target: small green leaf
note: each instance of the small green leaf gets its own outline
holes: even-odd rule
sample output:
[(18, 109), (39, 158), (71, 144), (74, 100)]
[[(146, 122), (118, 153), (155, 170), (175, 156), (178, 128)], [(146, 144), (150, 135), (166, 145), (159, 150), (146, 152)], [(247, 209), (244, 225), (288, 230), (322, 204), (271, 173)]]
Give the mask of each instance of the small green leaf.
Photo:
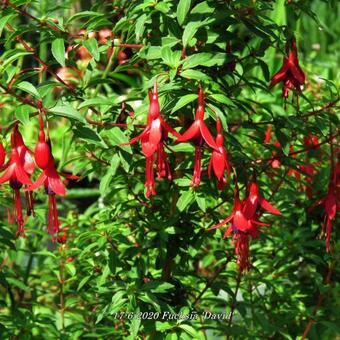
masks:
[(191, 203), (194, 197), (193, 196), (193, 192), (192, 190), (188, 190), (183, 192), (182, 193), (178, 200), (176, 205), (177, 207), (180, 211), (184, 211), (187, 206)]
[(199, 28), (199, 24), (198, 24), (195, 22), (189, 22), (185, 27), (182, 38), (182, 42), (184, 47), (187, 47), (190, 42), (196, 33)]
[(97, 40), (95, 38), (91, 38), (84, 41), (83, 44), (96, 61), (99, 61), (100, 57)]
[(85, 121), (83, 116), (75, 109), (71, 106), (66, 104), (61, 104), (63, 105), (58, 105), (54, 107), (49, 109), (48, 111), (53, 114), (67, 118), (72, 119), (74, 119), (78, 121), (83, 122)]
[(65, 66), (65, 49), (64, 40), (61, 38), (56, 38), (52, 43), (52, 48), (51, 50), (52, 54), (56, 60), (60, 65)]
[(21, 90), (30, 94), (39, 99), (41, 98), (40, 94), (39, 93), (35, 87), (30, 83), (26, 81), (24, 81), (17, 84), (16, 83), (15, 87)]
[(207, 80), (208, 78), (208, 76), (202, 72), (197, 70), (188, 69), (181, 72), (180, 75), (181, 76), (184, 78), (190, 79), (203, 80)]
[(209, 98), (211, 98), (218, 102), (222, 103), (223, 104), (229, 105), (233, 105), (233, 104), (232, 100), (228, 98), (228, 97), (223, 94), (212, 94), (214, 95), (210, 95)]
[(198, 96), (197, 94), (189, 94), (180, 98), (176, 104), (173, 108), (171, 112), (172, 113), (174, 113), (175, 112), (189, 103), (195, 100)]
[(36, 111), (36, 109), (35, 109), (29, 105), (19, 105), (15, 110), (15, 115), (18, 120), (23, 124), (26, 125), (30, 123), (30, 113), (32, 113)]
[(9, 277), (11, 278), (6, 278), (6, 281), (11, 285), (13, 285), (17, 287), (22, 290), (26, 291), (30, 291), (30, 288), (21, 281), (14, 278)]
[(18, 14), (10, 14), (5, 16), (0, 19), (0, 37), (1, 37), (3, 30), (7, 23)]
[(206, 202), (204, 197), (198, 194), (196, 194), (195, 197), (197, 203), (200, 209), (204, 212), (206, 211)]
[(145, 27), (145, 23), (147, 19), (147, 15), (146, 14), (142, 14), (137, 20), (135, 26), (136, 42), (139, 42), (143, 34)]
[(188, 12), (189, 12), (191, 3), (191, 0), (180, 0), (178, 4), (176, 14), (178, 23), (181, 25), (184, 23), (186, 17)]

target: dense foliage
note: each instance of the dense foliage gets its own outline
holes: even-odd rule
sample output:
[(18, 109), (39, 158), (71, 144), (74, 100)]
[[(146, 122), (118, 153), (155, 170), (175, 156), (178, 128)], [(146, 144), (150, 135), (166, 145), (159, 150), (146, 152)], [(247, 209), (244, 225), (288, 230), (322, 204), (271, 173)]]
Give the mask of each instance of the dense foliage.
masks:
[(340, 335), (339, 219), (336, 215), (340, 195), (339, 94), (339, 59), (340, 7), (337, 1), (176, 0), (58, 1), (2, 0), (0, 8), (0, 119), (2, 134), (0, 153), (1, 172), (0, 283), (0, 339), (76, 339), (80, 338), (113, 339), (279, 339), (286, 338), (333, 339)]

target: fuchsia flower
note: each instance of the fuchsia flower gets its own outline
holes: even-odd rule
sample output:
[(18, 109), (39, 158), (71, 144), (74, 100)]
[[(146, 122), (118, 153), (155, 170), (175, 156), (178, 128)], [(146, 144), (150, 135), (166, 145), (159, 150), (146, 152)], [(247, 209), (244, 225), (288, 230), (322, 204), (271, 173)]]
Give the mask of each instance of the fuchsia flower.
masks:
[[(30, 155), (30, 152), (23, 142), (22, 137), (16, 124), (13, 130), (11, 137), (11, 152), (9, 161), (3, 166), (5, 171), (0, 178), (0, 184), (4, 183), (9, 181), (10, 186), (14, 191), (15, 218), (18, 226), (17, 235), (24, 235), (24, 219), (22, 211), (22, 206), (20, 192), (20, 188), (24, 185), (28, 185), (32, 184), (29, 176), (34, 170), (34, 164), (32, 159)], [(32, 202), (27, 202), (28, 208)]]
[(299, 63), (295, 38), (290, 42), (292, 43), (287, 42), (286, 49), (288, 57), (284, 55), (283, 64), (279, 71), (272, 77), (269, 87), (271, 88), (280, 82), (283, 82), (282, 96), (286, 99), (290, 90), (294, 88), (299, 93), (301, 92), (301, 88), (305, 82), (305, 75), (300, 66), (299, 67)]
[[(325, 214), (323, 226), (326, 230), (325, 232), (326, 244), (326, 251), (329, 252), (330, 250), (330, 246), (332, 226), (332, 222), (335, 217), (337, 212), (337, 208), (340, 208), (340, 199), (338, 195), (337, 197), (336, 190), (336, 185), (337, 171), (335, 171), (329, 184), (328, 188), (328, 192), (326, 196), (315, 203), (309, 208), (309, 212), (319, 205), (323, 205), (325, 210)], [(339, 167), (338, 163), (336, 167)]]
[(235, 248), (235, 252), (237, 256), (237, 262), (240, 272), (250, 270), (249, 236), (256, 238), (258, 238), (260, 234), (257, 226), (270, 226), (267, 224), (259, 221), (258, 209), (261, 206), (269, 212), (277, 215), (281, 214), (279, 210), (270, 205), (258, 192), (258, 186), (254, 179), (251, 184), (249, 196), (241, 202), (239, 198), (239, 191), (237, 185), (234, 194), (234, 206), (231, 215), (215, 225), (209, 228), (208, 230), (213, 230), (231, 222), (224, 233), (223, 238), (227, 238), (231, 234), (233, 234), (232, 243)]
[(154, 165), (155, 157), (156, 155), (158, 178), (167, 177), (170, 181), (172, 178), (170, 167), (167, 160), (167, 156), (164, 150), (164, 142), (168, 137), (168, 133), (170, 133), (177, 138), (181, 136), (170, 126), (166, 123), (160, 114), (160, 108), (158, 99), (157, 84), (155, 83), (153, 91), (149, 91), (150, 104), (148, 113), (146, 126), (142, 133), (132, 139), (127, 143), (121, 144), (122, 146), (135, 143), (140, 140), (142, 145), (142, 151), (146, 158), (146, 177), (145, 181), (146, 191), (146, 198), (156, 194), (155, 188), (154, 171)]
[(191, 184), (191, 186), (198, 187), (200, 183), (201, 173), (201, 168), (202, 148), (205, 142), (213, 149), (217, 151), (220, 150), (206, 125), (204, 121), (204, 94), (203, 90), (201, 86), (199, 86), (198, 91), (198, 106), (196, 111), (195, 120), (186, 132), (182, 135), (178, 137), (177, 142), (178, 143), (190, 141), (191, 139), (195, 146), (195, 151), (194, 172)]
[(217, 131), (216, 144), (218, 148), (217, 150), (213, 150), (208, 169), (209, 178), (211, 175), (211, 171), (213, 168), (214, 173), (218, 180), (218, 184), (217, 186), (220, 191), (225, 186), (227, 181), (224, 176), (224, 172), (227, 171), (228, 175), (230, 175), (230, 170), (231, 168), (228, 159), (228, 155), (224, 146), (224, 138), (222, 132), (222, 128), (221, 123), (219, 118), (217, 117), (216, 123)]
[[(43, 171), (42, 173), (35, 182), (30, 184), (27, 190), (32, 191), (44, 185), (46, 193), (48, 196), (48, 231), (51, 235), (54, 242), (55, 240), (55, 233), (59, 233), (59, 223), (56, 200), (56, 195), (65, 196), (66, 192), (65, 186), (58, 173), (55, 166), (55, 162), (52, 154), (50, 140), (45, 138), (42, 116), (40, 114), (39, 119), (39, 129), (38, 142), (35, 151), (35, 159), (37, 164)], [(68, 176), (73, 179), (79, 178), (78, 176)]]

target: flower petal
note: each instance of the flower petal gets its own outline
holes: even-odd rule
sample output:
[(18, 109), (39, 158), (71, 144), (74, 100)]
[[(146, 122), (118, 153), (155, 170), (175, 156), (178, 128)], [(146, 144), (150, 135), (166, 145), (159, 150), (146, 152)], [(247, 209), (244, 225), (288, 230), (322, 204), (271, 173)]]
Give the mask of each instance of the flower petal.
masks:
[(42, 172), (42, 173), (35, 182), (28, 186), (24, 191), (31, 191), (35, 190), (44, 184), (44, 183), (47, 178), (45, 171)]
[(234, 214), (231, 214), (231, 215), (227, 217), (227, 218), (216, 224), (208, 229), (209, 231), (215, 229), (219, 228), (219, 227), (224, 225), (228, 223), (234, 216)]
[(274, 74), (272, 78), (270, 83), (269, 88), (271, 88), (277, 84), (278, 83), (282, 81), (286, 78), (287, 74), (286, 73), (288, 69), (287, 59), (285, 58), (282, 66), (278, 72)]
[(22, 182), (20, 183), (28, 185), (32, 184), (32, 182), (27, 174), (24, 170), (22, 166), (18, 164), (16, 164), (15, 169), (15, 173), (19, 182)]
[(15, 168), (15, 164), (11, 164), (7, 169), (4, 174), (0, 177), (0, 184), (4, 183), (10, 179), (13, 173)]
[(234, 226), (239, 230), (244, 231), (248, 230), (251, 226), (248, 219), (246, 219), (242, 212), (239, 210), (238, 209), (235, 213), (235, 215), (233, 221)]
[(183, 135), (179, 135), (178, 139), (177, 139), (176, 143), (184, 142), (188, 141), (194, 137), (198, 134), (199, 134), (199, 126), (197, 121), (195, 121), (189, 128), (189, 129), (185, 131)]
[(180, 134), (166, 122), (165, 121), (161, 116), (160, 118), (161, 124), (165, 130), (169, 133), (170, 133), (177, 138), (181, 137), (180, 136)]
[(157, 146), (161, 139), (162, 135), (162, 130), (161, 123), (160, 119), (154, 119), (151, 124), (149, 138), (149, 142), (157, 147)]
[(225, 168), (226, 162), (225, 164), (225, 159), (224, 155), (219, 152), (213, 151), (212, 156), (212, 160), (214, 172), (217, 178), (220, 179), (223, 175)]
[(215, 142), (215, 141), (206, 125), (203, 120), (200, 120), (199, 123), (199, 127), (203, 138), (208, 145), (212, 148), (217, 150), (218, 148), (218, 147)]
[(266, 200), (261, 196), (259, 196), (259, 203), (263, 209), (267, 211), (272, 214), (279, 215), (281, 215), (281, 213), (278, 209), (274, 207)]
[(223, 236), (224, 239), (228, 237), (232, 232), (232, 226), (229, 226), (224, 233)]

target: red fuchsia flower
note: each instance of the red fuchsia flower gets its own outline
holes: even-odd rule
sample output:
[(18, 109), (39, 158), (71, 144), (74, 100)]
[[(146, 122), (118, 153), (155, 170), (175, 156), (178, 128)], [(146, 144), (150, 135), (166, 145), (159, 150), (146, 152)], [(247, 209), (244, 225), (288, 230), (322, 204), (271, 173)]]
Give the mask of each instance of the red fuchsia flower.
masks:
[(213, 149), (217, 151), (220, 150), (216, 143), (204, 121), (204, 95), (203, 88), (199, 85), (198, 92), (198, 104), (195, 116), (195, 120), (186, 132), (182, 135), (177, 138), (177, 143), (186, 142), (190, 140), (194, 143), (195, 147), (194, 173), (191, 182), (191, 186), (197, 187), (200, 185), (201, 171), (202, 148), (205, 142)]
[(233, 244), (235, 248), (235, 252), (237, 256), (237, 262), (240, 272), (246, 271), (250, 269), (249, 237), (258, 238), (259, 236), (259, 232), (256, 225), (265, 226), (270, 226), (258, 220), (258, 216), (254, 213), (254, 215), (250, 218), (245, 214), (244, 209), (244, 202), (240, 202), (238, 189), (236, 186), (234, 197), (234, 206), (232, 212), (230, 216), (213, 226), (207, 230), (212, 230), (220, 227), (229, 223), (230, 221), (230, 224), (224, 233), (223, 238), (227, 238), (231, 234), (233, 234), (232, 244)]
[(260, 207), (269, 213), (276, 215), (281, 215), (281, 212), (276, 208), (271, 205), (264, 197), (260, 195), (259, 191), (259, 187), (256, 180), (256, 178), (254, 175), (253, 179), (250, 184), (249, 189), (249, 194), (245, 200), (243, 202), (243, 212), (245, 216), (249, 219), (253, 219), (256, 214), (256, 213)]
[(331, 181), (328, 188), (328, 192), (326, 196), (318, 201), (313, 205), (310, 208), (310, 210), (314, 209), (315, 207), (319, 205), (323, 205), (325, 210), (325, 214), (323, 228), (327, 229), (326, 230), (325, 234), (326, 242), (326, 251), (329, 252), (330, 250), (330, 245), (332, 225), (332, 222), (335, 217), (337, 212), (337, 208), (339, 208), (340, 206), (340, 202), (339, 197), (336, 196), (336, 189), (335, 184)]
[(28, 185), (32, 184), (28, 174), (25, 170), (25, 164), (27, 169), (32, 170), (32, 165), (30, 164), (29, 157), (25, 157), (28, 149), (24, 145), (23, 140), (22, 143), (18, 135), (21, 136), (16, 126), (13, 131), (11, 137), (11, 150), (10, 159), (4, 167), (5, 172), (3, 174), (0, 178), (0, 184), (4, 183), (9, 181), (10, 187), (14, 190), (14, 194), (15, 216), (18, 227), (17, 236), (24, 235), (24, 219), (22, 211), (22, 205), (20, 193), (20, 188), (24, 185)]
[(218, 148), (217, 150), (213, 150), (208, 169), (209, 178), (211, 175), (211, 171), (213, 168), (214, 173), (218, 180), (217, 188), (221, 191), (226, 184), (227, 180), (224, 174), (225, 170), (229, 176), (231, 167), (229, 163), (227, 151), (224, 147), (224, 138), (222, 132), (222, 128), (221, 123), (219, 118), (217, 117), (216, 123), (217, 127), (217, 131), (216, 144)]
[(154, 171), (154, 162), (156, 156), (157, 165), (158, 179), (166, 177), (171, 181), (172, 177), (169, 164), (167, 160), (167, 156), (164, 150), (164, 142), (168, 137), (168, 132), (179, 139), (180, 136), (171, 126), (166, 123), (160, 114), (160, 108), (158, 99), (157, 84), (155, 83), (153, 91), (149, 91), (150, 104), (148, 113), (146, 126), (142, 133), (132, 139), (127, 143), (121, 144), (122, 146), (135, 143), (140, 140), (142, 145), (142, 151), (146, 158), (146, 177), (145, 181), (146, 191), (146, 198), (156, 194), (155, 188)]
[(305, 82), (305, 75), (301, 68), (300, 69), (295, 38), (291, 42), (287, 42), (286, 47), (288, 57), (284, 55), (283, 64), (279, 71), (272, 77), (269, 87), (271, 88), (280, 82), (283, 82), (282, 96), (286, 99), (290, 90), (294, 88), (299, 93), (301, 92), (301, 88)]
[[(44, 185), (46, 193), (48, 196), (48, 233), (50, 233), (54, 242), (55, 240), (55, 234), (59, 232), (59, 224), (56, 199), (56, 195), (65, 196), (66, 192), (66, 189), (64, 184), (60, 177), (60, 174), (57, 172), (54, 159), (51, 150), (50, 140), (45, 138), (45, 135), (43, 127), (43, 121), (41, 115), (39, 117), (39, 127), (38, 142), (35, 151), (35, 157), (37, 164), (43, 171), (36, 181), (30, 185), (27, 190), (32, 191)], [(70, 176), (63, 174), (61, 175), (74, 179), (80, 178), (77, 176)]]

